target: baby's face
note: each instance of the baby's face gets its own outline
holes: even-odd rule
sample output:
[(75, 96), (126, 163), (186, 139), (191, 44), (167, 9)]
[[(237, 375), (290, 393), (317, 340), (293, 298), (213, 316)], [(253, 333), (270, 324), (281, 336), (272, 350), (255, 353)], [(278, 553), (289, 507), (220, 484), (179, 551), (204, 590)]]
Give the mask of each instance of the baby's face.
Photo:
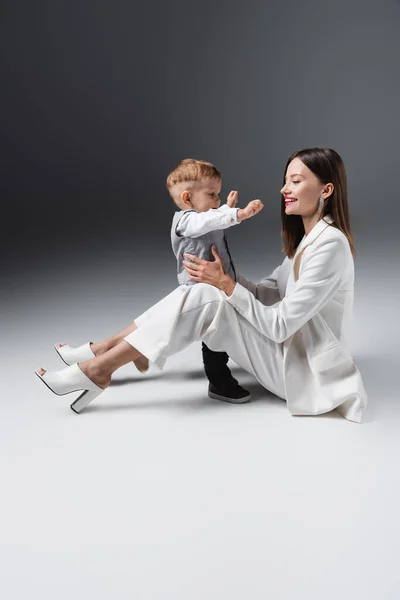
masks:
[(220, 200), (219, 195), (221, 191), (222, 183), (219, 179), (206, 179), (201, 181), (192, 189), (190, 197), (191, 205), (194, 209), (200, 212), (204, 212), (213, 209), (219, 208), (220, 204)]

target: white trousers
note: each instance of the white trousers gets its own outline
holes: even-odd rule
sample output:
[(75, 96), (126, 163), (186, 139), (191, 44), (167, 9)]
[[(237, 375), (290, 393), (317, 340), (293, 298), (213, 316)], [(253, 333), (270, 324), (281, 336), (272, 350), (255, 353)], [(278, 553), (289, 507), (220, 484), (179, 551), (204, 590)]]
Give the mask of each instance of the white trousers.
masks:
[(283, 344), (277, 343), (263, 335), (251, 325), (227, 302), (225, 293), (211, 285), (201, 283), (190, 286), (180, 286), (134, 320), (138, 328), (123, 339), (138, 350), (161, 370), (168, 357), (182, 350), (195, 341), (202, 340), (214, 351), (226, 351), (233, 361), (256, 378), (263, 387), (285, 400), (285, 389), (283, 377)]

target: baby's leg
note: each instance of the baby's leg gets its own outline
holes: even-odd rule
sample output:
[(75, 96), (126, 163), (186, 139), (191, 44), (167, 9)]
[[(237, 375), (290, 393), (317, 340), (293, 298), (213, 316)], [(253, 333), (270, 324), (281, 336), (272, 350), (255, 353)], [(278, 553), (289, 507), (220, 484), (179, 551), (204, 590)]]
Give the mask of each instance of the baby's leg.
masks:
[(233, 377), (227, 364), (229, 359), (228, 354), (224, 351), (212, 351), (203, 341), (202, 346), (202, 355), (205, 372), (209, 381), (208, 392), (209, 397), (233, 403), (242, 403), (247, 402), (250, 398), (250, 392), (239, 385), (239, 382)]
[(232, 377), (230, 369), (227, 365), (229, 358), (228, 354), (224, 351), (213, 351), (202, 341), (202, 356), (205, 373), (210, 383), (218, 385), (222, 382), (227, 380)]

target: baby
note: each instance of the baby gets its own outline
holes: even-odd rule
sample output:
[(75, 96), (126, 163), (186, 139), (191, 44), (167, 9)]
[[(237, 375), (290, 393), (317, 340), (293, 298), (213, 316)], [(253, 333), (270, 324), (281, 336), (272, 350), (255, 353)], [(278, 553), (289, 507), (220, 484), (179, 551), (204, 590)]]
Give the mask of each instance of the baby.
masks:
[[(177, 260), (177, 272), (178, 282), (183, 285), (194, 285), (183, 265), (184, 253), (188, 253), (209, 261), (214, 260), (210, 247), (214, 246), (222, 260), (225, 272), (236, 280), (236, 274), (224, 230), (259, 213), (263, 206), (260, 200), (252, 200), (244, 209), (236, 208), (238, 194), (235, 190), (229, 193), (226, 204), (220, 206), (220, 194), (222, 182), (221, 174), (212, 163), (191, 159), (185, 159), (169, 174), (166, 182), (169, 193), (180, 210), (174, 214), (171, 231), (172, 247)], [(214, 352), (202, 342), (202, 352), (205, 371), (209, 381), (208, 395), (212, 398), (234, 403), (242, 403), (250, 400), (250, 393), (238, 384), (227, 365), (229, 358), (225, 352)]]

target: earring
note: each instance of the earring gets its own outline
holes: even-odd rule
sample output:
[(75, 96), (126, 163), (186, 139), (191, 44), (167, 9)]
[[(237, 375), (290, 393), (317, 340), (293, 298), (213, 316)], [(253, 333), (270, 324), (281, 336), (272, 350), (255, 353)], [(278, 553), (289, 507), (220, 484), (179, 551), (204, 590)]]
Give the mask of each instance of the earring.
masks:
[(324, 198), (321, 197), (319, 200), (319, 211), (321, 211), (323, 207), (324, 203)]

